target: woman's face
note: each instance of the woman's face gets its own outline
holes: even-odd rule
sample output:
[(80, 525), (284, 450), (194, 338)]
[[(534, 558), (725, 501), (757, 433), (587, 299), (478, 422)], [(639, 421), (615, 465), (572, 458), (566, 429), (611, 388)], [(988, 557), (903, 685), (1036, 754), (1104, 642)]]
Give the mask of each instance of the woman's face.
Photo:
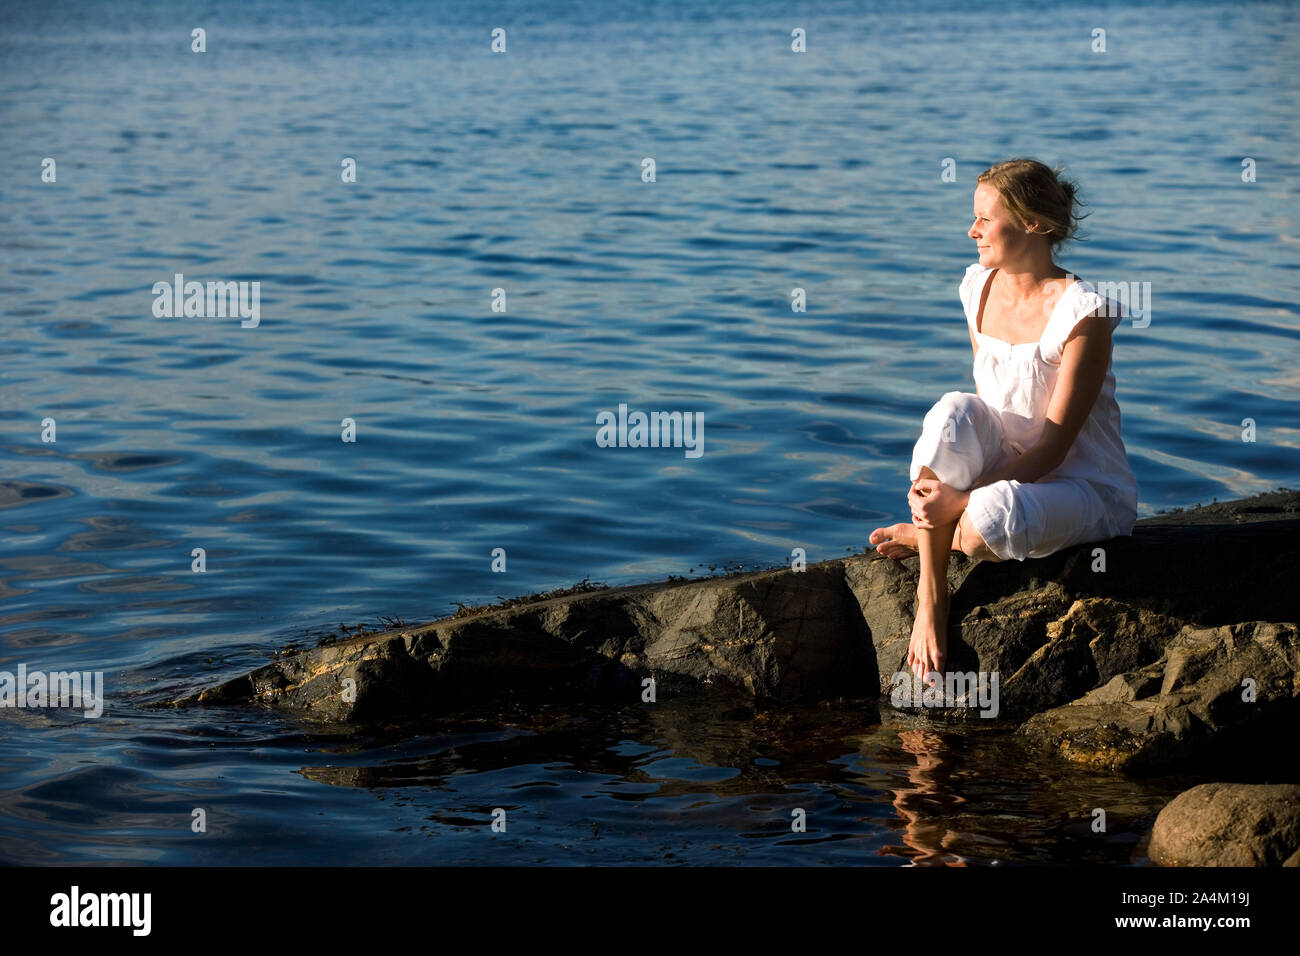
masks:
[(1020, 259), (1027, 250), (1034, 237), (1026, 232), (1024, 227), (1017, 223), (1003, 205), (998, 190), (987, 183), (980, 183), (974, 192), (974, 222), (967, 235), (976, 241), (980, 264), (988, 268), (1000, 267)]

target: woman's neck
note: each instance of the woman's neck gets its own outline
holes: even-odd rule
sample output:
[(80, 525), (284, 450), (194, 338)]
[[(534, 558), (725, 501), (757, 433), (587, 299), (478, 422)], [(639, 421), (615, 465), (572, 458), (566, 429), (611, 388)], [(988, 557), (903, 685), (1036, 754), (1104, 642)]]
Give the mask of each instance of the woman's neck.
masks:
[(1028, 301), (1041, 294), (1043, 285), (1047, 282), (1068, 277), (1070, 273), (1056, 265), (1049, 256), (1043, 258), (1012, 263), (999, 267), (999, 283), (1003, 286), (1004, 294), (1013, 300)]

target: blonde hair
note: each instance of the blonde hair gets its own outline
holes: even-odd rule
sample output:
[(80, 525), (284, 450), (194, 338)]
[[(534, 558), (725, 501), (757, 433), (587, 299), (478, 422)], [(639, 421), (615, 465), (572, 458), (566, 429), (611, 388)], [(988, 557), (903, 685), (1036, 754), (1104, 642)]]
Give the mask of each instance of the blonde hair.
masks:
[(1006, 209), (1021, 226), (1029, 229), (1031, 224), (1037, 222), (1036, 232), (1049, 238), (1053, 250), (1062, 243), (1076, 237), (1078, 225), (1082, 218), (1076, 211), (1081, 202), (1076, 198), (1077, 184), (1059, 176), (1060, 168), (1051, 169), (1035, 159), (1017, 158), (993, 165), (978, 176), (977, 183), (987, 183), (997, 190)]

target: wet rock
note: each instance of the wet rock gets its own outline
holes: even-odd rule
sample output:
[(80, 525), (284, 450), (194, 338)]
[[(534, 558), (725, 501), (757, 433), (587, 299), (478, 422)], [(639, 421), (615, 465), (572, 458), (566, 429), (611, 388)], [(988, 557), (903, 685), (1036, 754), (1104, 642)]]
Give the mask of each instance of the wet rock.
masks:
[[(1253, 621), (1213, 628), (1186, 626), (1169, 642), (1158, 662), (1117, 676), (1071, 703), (1034, 715), (1019, 729), (1028, 739), (1069, 759), (1099, 769), (1143, 773), (1204, 769), (1207, 765), (1222, 769), (1279, 766), (1279, 741), (1292, 741), (1300, 724), (1300, 638), (1295, 624)], [(1285, 758), (1291, 773), (1295, 773), (1294, 759)]]
[(789, 701), (863, 695), (862, 689), (874, 685), (876, 668), (866, 629), (846, 586), (842, 562), (828, 562), (800, 572), (770, 572), (727, 579), (634, 587), (571, 595), (406, 630), (366, 636), (288, 655), (254, 672), (176, 703), (223, 704), (254, 701), (326, 721), (359, 721), (398, 717), (486, 701), (495, 695), (510, 694), (546, 699), (566, 695), (601, 696), (640, 702), (647, 679), (653, 679), (656, 694), (696, 692), (711, 685), (742, 689), (760, 700)]
[[(887, 695), (904, 662), (912, 625), (918, 558), (894, 561), (874, 553), (786, 570), (572, 593), (290, 653), (257, 671), (173, 703), (232, 704), (258, 702), (327, 721), (356, 721), (421, 714), (505, 694), (544, 699), (559, 695), (640, 701), (646, 679), (653, 678), (657, 693), (703, 693), (726, 686), (768, 703)], [(1210, 672), (1227, 681), (1220, 654), (1189, 639), (1169, 658), (1174, 635), (1248, 622), (1300, 621), (1296, 579), (1300, 571), (1300, 492), (1279, 492), (1140, 521), (1131, 537), (1076, 546), (1046, 558), (1021, 562), (974, 562), (957, 553), (950, 560), (949, 668), (1000, 675), (1003, 715), (1057, 708), (1036, 733), (1059, 748), (1101, 764), (1138, 765), (1157, 754), (1162, 732), (1178, 745), (1235, 725), (1231, 706), (1201, 701), (1200, 690)], [(1056, 714), (1072, 697), (1086, 697), (1068, 720)], [(1199, 704), (1164, 699), (1176, 692)]]
[[(1121, 673), (1157, 659), (1168, 640), (1185, 624), (1212, 626), (1253, 620), (1300, 621), (1300, 593), (1290, 582), (1300, 576), (1300, 492), (1277, 492), (1141, 520), (1130, 537), (1076, 546), (1045, 558), (1018, 562), (972, 562), (954, 553), (949, 570), (948, 668), (1000, 674), (1003, 714), (1020, 716), (1069, 701)], [(887, 693), (894, 674), (904, 668), (913, 618), (919, 558), (893, 561), (874, 555), (846, 560), (846, 578), (872, 635), (882, 693)]]
[(1296, 866), (1300, 856), (1300, 785), (1252, 785), (1225, 783), (1210, 783), (1194, 787), (1182, 793), (1161, 810), (1151, 830), (1148, 854), (1154, 863), (1170, 866)]
[(1165, 646), (1183, 628), (1182, 620), (1141, 608), (1136, 608), (1110, 598), (1087, 598), (1074, 601), (1065, 615), (1045, 625), (1046, 639), (1002, 685), (1009, 714), (1041, 711), (1070, 702), (1123, 673), (1157, 661)]

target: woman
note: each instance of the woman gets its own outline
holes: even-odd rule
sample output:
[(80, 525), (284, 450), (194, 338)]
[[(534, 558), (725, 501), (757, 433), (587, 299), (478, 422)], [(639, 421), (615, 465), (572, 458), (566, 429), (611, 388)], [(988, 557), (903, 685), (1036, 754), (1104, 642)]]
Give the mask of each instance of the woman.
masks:
[(974, 222), (968, 234), (976, 243), (980, 261), (969, 266), (959, 288), (970, 332), (977, 394), (949, 392), (928, 412), (912, 458), (908, 499), (913, 521), (876, 529), (869, 540), (884, 556), (899, 559), (920, 553), (917, 610), (906, 662), (918, 677), (944, 672), (949, 594), (946, 577), (949, 550), (958, 550), (975, 559), (995, 561), (1045, 556), (1071, 545), (1130, 534), (1136, 517), (1137, 483), (1126, 459), (1111, 363), (1112, 333), (1121, 321), (1120, 306), (1052, 262), (1054, 250), (1077, 229), (1075, 186), (1035, 159), (1015, 159), (993, 166), (979, 176), (974, 196)]

